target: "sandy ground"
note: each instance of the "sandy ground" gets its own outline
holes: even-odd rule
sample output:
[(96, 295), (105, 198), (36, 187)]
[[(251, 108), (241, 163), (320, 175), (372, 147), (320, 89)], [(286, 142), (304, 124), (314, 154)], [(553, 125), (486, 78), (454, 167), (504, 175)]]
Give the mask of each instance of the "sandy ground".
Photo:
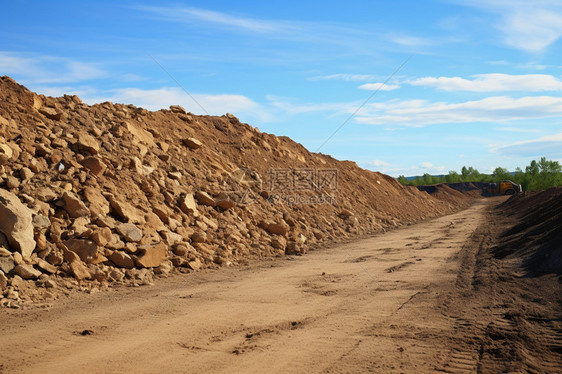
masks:
[[(417, 373), (441, 371), (454, 373), (511, 371), (562, 372), (560, 345), (560, 320), (547, 315), (554, 309), (548, 302), (542, 303), (534, 315), (544, 314), (544, 321), (528, 322), (519, 314), (510, 312), (514, 308), (521, 309), (520, 295), (511, 295), (508, 288), (497, 290), (497, 267), (490, 271), (482, 251), (491, 233), (481, 229), (488, 207), (498, 200), (481, 200), (465, 211), (369, 238), (314, 252), (302, 257), (272, 259), (246, 266), (172, 277), (147, 287), (121, 289), (90, 295), (77, 294), (59, 300), (47, 309), (0, 310), (0, 372), (59, 373), (155, 373), (265, 373), (269, 372), (300, 373), (394, 372)], [(512, 333), (519, 337), (526, 335), (528, 339), (510, 338)], [(512, 273), (514, 283), (520, 276)]]

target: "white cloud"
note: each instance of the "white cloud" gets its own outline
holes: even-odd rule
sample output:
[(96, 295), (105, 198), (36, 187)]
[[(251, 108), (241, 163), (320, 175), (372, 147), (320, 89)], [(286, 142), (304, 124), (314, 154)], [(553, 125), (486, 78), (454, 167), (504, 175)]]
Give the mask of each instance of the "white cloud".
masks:
[(422, 162), (419, 167), (425, 169), (429, 169), (434, 167), (434, 165), (430, 162)]
[(480, 74), (472, 76), (474, 79), (467, 79), (459, 77), (425, 77), (416, 79), (409, 82), (413, 86), (427, 86), (436, 88), (447, 91), (464, 91), (481, 92), (504, 91), (524, 91), (528, 92), (547, 91), (562, 91), (562, 81), (551, 75), (539, 74), (515, 75), (494, 73), (490, 74)]
[(360, 74), (338, 73), (338, 74), (325, 75), (308, 78), (308, 80), (314, 81), (325, 80), (337, 80), (352, 81), (356, 82), (372, 80), (379, 78), (376, 75)]
[(0, 51), (0, 70), (5, 74), (16, 77), (22, 83), (27, 84), (32, 83), (36, 84), (53, 83), (71, 83), (91, 80), (103, 77), (107, 74), (95, 64), (83, 62), (71, 59), (50, 56), (38, 55), (26, 55), (15, 53)]
[(360, 89), (377, 91), (375, 90), (385, 91), (389, 91), (394, 90), (399, 88), (400, 86), (396, 84), (392, 84), (388, 85), (383, 83), (368, 83), (362, 85), (358, 87)]
[(380, 167), (381, 166), (389, 166), (389, 163), (386, 162), (382, 160), (374, 159), (376, 160), (372, 160), (367, 163), (370, 166)]
[(529, 140), (517, 142), (494, 148), (493, 151), (509, 156), (532, 157), (540, 157), (544, 156), (550, 159), (562, 157), (562, 133), (551, 135)]
[(179, 104), (195, 114), (207, 114), (199, 107), (198, 102), (206, 111), (213, 115), (222, 115), (228, 112), (240, 116), (245, 115), (263, 121), (268, 121), (272, 119), (267, 111), (256, 102), (243, 95), (231, 94), (222, 94), (214, 95), (193, 93), (192, 95), (197, 102), (195, 102), (179, 88), (173, 87), (164, 87), (156, 89), (124, 88), (105, 92), (100, 92), (81, 98), (89, 104), (99, 103), (107, 101), (130, 104), (152, 110), (156, 110), (167, 108), (171, 105)]
[(487, 122), (504, 122), (527, 119), (562, 117), (562, 97), (543, 96), (514, 98), (503, 96), (496, 96), (474, 101), (470, 101), (458, 103), (430, 102), (423, 100), (395, 100), (384, 102), (368, 104), (359, 112), (356, 120), (361, 123), (380, 125), (387, 125), (398, 124), (412, 126), (423, 126), (433, 124), (452, 123)]
[(562, 5), (561, 1), (545, 0), (466, 0), (458, 3), (464, 5), (476, 7), (498, 15), (500, 19), (496, 27), (503, 33), (503, 42), (512, 47), (530, 52), (541, 52), (562, 37)]

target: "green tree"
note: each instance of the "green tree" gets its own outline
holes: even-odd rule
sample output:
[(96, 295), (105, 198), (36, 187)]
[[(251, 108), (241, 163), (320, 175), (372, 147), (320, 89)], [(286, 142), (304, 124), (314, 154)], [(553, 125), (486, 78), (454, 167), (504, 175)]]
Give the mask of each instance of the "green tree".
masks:
[(497, 167), (493, 172), (492, 175), (492, 179), (494, 182), (498, 182), (502, 180), (507, 180), (511, 179), (512, 176), (510, 172), (505, 168), (501, 167)]
[(447, 183), (456, 183), (461, 181), (461, 176), (455, 171), (449, 171), (449, 172), (445, 177), (446, 184)]
[(405, 176), (401, 175), (398, 178), (398, 182), (402, 184), (403, 185), (408, 185), (409, 183), (409, 182), (406, 178)]

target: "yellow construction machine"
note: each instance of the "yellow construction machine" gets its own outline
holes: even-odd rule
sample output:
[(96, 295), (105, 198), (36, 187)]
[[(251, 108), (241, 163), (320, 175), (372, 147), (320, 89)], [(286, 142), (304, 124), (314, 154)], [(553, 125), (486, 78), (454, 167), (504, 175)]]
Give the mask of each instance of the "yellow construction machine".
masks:
[(500, 195), (512, 195), (516, 193), (522, 191), (522, 185), (516, 184), (509, 180), (505, 180), (498, 183), (489, 183), (483, 187), (483, 195), (487, 196)]

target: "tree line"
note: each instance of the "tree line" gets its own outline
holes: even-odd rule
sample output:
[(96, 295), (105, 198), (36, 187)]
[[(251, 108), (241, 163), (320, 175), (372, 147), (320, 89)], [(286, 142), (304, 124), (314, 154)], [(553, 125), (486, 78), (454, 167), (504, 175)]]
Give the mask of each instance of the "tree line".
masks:
[(402, 175), (398, 177), (398, 181), (404, 185), (416, 186), (443, 183), (472, 182), (498, 182), (504, 180), (510, 180), (517, 184), (521, 184), (524, 191), (545, 189), (553, 187), (562, 186), (562, 167), (558, 161), (548, 160), (543, 156), (539, 161), (534, 160), (523, 170), (517, 166), (514, 173), (509, 172), (506, 168), (498, 167), (490, 174), (480, 173), (476, 168), (463, 166), (460, 173), (450, 170), (448, 174), (441, 176), (433, 176), (427, 173), (420, 177), (409, 180)]

